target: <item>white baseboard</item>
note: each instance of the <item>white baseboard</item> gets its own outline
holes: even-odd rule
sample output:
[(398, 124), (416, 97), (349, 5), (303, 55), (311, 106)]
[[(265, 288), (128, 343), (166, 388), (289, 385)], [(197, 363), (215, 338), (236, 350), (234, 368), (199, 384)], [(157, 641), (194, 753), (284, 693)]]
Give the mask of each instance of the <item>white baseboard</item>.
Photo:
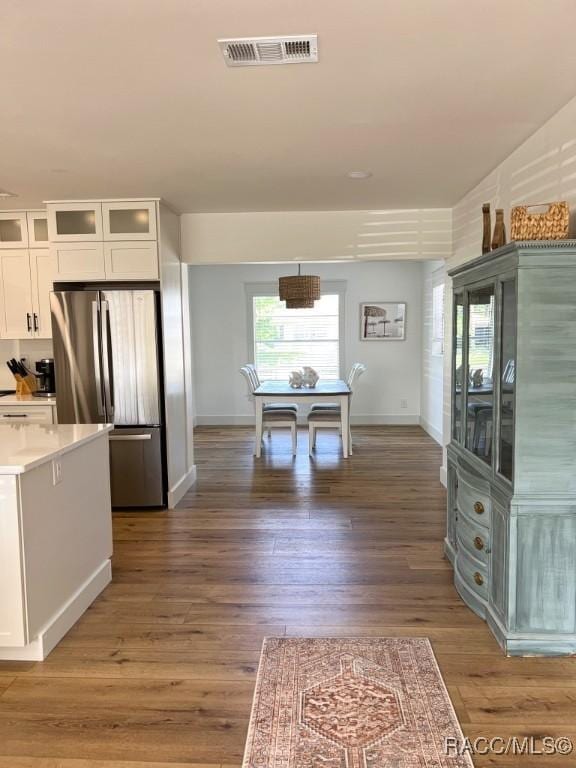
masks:
[(445, 465), (442, 465), (440, 469), (440, 480), (441, 484), (445, 487), (447, 487), (447, 470)]
[(374, 425), (419, 425), (420, 419), (419, 414), (351, 414), (351, 426)]
[(430, 424), (427, 420), (420, 416), (420, 424), (425, 431), (441, 446), (443, 445), (443, 437), (441, 431), (440, 431)]
[(168, 493), (168, 507), (171, 509), (175, 507), (192, 485), (196, 482), (197, 476), (197, 472), (196, 465), (193, 465), (189, 470)]
[(112, 576), (110, 559), (104, 561), (50, 620), (48, 624), (41, 630), (37, 637), (24, 647), (0, 648), (0, 660), (23, 661), (43, 661), (58, 643), (88, 608), (100, 593), (110, 583)]
[[(416, 425), (420, 424), (420, 416), (417, 414), (352, 414), (351, 420), (352, 426), (369, 425)], [(197, 415), (197, 424), (200, 426), (254, 426), (255, 422), (253, 415), (213, 414)], [(307, 422), (303, 419), (300, 425), (305, 426)]]

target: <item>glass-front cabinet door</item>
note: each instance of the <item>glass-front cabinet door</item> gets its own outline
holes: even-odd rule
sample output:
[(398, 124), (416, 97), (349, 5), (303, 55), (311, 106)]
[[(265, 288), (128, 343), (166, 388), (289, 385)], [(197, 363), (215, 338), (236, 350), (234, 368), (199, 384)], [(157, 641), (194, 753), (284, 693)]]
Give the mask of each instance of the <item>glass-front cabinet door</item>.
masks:
[(494, 419), (494, 385), (495, 339), (494, 333), (495, 321), (495, 286), (491, 284), (469, 290), (467, 313), (467, 361), (465, 381), (467, 388), (466, 411), (466, 448), (488, 464), (492, 463)]
[(37, 247), (46, 248), (49, 243), (47, 219), (47, 211), (28, 211), (27, 215), (29, 242), (29, 248)]
[(453, 321), (453, 363), (452, 386), (453, 390), (452, 397), (453, 408), (452, 421), (452, 438), (458, 442), (463, 442), (463, 421), (462, 416), (464, 405), (464, 389), (462, 385), (465, 375), (463, 367), (464, 361), (463, 355), (464, 333), (464, 293), (455, 293), (454, 298)]
[(117, 241), (122, 240), (155, 240), (157, 236), (156, 221), (156, 203), (152, 201), (135, 201), (133, 202), (119, 202), (103, 203), (102, 209), (103, 217), (104, 239)]
[(11, 249), (28, 246), (28, 234), (27, 227), (26, 212), (0, 212), (0, 248), (7, 248)]
[(102, 203), (92, 203), (88, 201), (79, 203), (48, 203), (48, 229), (51, 242), (79, 242), (102, 241)]
[(513, 278), (502, 282), (501, 303), (500, 364), (500, 408), (499, 431), (499, 461), (498, 472), (511, 482), (513, 479), (514, 437), (516, 361), (517, 302), (516, 282)]

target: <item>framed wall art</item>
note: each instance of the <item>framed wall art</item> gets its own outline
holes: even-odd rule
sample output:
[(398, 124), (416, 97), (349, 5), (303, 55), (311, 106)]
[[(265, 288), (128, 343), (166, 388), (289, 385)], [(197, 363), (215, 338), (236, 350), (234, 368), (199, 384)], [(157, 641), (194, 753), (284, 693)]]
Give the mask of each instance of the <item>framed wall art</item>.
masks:
[(367, 302), (360, 305), (360, 340), (365, 341), (400, 341), (405, 339), (406, 307), (406, 302)]

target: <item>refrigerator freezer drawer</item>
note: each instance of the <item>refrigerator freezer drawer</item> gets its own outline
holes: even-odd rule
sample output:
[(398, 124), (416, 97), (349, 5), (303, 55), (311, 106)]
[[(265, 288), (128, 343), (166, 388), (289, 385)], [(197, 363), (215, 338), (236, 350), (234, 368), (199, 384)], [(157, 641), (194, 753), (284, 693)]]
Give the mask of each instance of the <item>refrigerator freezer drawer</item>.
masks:
[(162, 506), (164, 502), (163, 495), (163, 481), (161, 439), (161, 428), (134, 428), (116, 429), (110, 435), (111, 487), (112, 507), (135, 507)]

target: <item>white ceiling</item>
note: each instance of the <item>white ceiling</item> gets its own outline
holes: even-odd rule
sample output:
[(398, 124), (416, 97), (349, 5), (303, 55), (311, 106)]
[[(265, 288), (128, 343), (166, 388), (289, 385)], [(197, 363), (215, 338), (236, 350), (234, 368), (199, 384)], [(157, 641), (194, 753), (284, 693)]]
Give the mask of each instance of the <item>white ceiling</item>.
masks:
[[(44, 199), (161, 195), (182, 212), (205, 211), (373, 209), (450, 206), (576, 93), (575, 0), (361, 0), (87, 0), (2, 0), (0, 34), (0, 187), (20, 194), (2, 207), (29, 207)], [(228, 69), (215, 42), (220, 37), (319, 33), (320, 64)], [(347, 179), (348, 170), (369, 169), (374, 175), (364, 182)]]

